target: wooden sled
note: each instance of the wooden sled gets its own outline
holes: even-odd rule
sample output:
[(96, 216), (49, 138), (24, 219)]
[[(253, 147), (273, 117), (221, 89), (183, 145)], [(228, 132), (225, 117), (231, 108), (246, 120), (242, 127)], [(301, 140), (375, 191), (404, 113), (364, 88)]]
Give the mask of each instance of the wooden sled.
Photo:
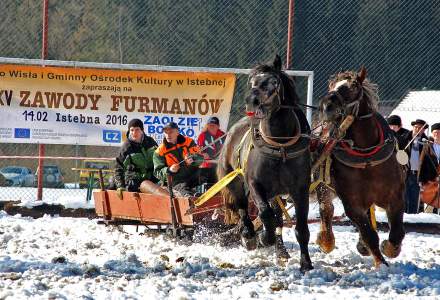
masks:
[[(103, 191), (97, 191), (93, 192), (96, 214), (104, 219), (107, 223), (120, 224), (166, 225), (173, 225), (173, 217), (171, 213), (171, 205), (169, 196), (142, 193), (124, 192), (122, 199), (119, 198), (116, 191), (112, 190), (107, 190)], [(217, 195), (199, 207), (194, 208), (193, 203), (196, 198), (192, 197), (174, 197), (174, 212), (179, 226), (191, 226), (204, 220), (211, 218), (216, 215), (221, 219), (221, 214), (217, 215), (223, 206), (223, 201), (221, 196)]]

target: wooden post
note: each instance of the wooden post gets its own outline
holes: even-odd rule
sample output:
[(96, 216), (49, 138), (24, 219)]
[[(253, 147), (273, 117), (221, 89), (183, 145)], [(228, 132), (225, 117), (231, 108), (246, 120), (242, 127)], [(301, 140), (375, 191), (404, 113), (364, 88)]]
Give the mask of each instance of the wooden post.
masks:
[[(44, 60), (46, 59), (48, 50), (47, 51), (48, 37), (48, 0), (43, 0), (43, 8), (42, 41), (42, 46), (41, 59)], [(37, 194), (37, 200), (42, 200), (43, 192), (43, 168), (44, 164), (45, 144), (39, 144), (39, 157), (38, 161)]]

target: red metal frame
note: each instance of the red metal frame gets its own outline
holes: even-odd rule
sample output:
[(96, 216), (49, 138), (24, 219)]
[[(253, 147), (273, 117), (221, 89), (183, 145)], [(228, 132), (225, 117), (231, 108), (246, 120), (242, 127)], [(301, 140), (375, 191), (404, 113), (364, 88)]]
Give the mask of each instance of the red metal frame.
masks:
[(287, 41), (287, 45), (286, 64), (286, 69), (290, 69), (290, 61), (291, 53), (292, 49), (291, 48), (293, 32), (294, 32), (294, 24), (293, 20), (294, 16), (294, 0), (289, 0), (289, 6), (288, 11), (289, 9), (288, 20), (288, 24)]

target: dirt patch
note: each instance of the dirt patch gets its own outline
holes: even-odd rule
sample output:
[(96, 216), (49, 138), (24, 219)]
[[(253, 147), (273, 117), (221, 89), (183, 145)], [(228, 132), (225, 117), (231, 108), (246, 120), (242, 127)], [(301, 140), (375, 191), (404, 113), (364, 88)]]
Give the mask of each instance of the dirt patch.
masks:
[(49, 215), (53, 216), (57, 215), (61, 217), (87, 218), (92, 219), (97, 217), (94, 209), (90, 209), (78, 208), (74, 209), (70, 208), (66, 208), (61, 205), (51, 205), (44, 203), (40, 205), (30, 208), (18, 205), (17, 201), (9, 201), (5, 202), (1, 202), (0, 208), (10, 215), (20, 214), (25, 217), (40, 218), (45, 215)]

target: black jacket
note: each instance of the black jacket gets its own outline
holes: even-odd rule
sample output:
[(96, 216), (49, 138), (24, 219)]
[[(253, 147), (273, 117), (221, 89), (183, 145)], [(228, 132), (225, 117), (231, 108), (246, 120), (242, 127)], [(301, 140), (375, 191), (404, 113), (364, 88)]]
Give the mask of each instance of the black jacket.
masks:
[(436, 155), (435, 152), (431, 143), (424, 143), (424, 145), (423, 152), (421, 157), (422, 161), (420, 165), (419, 176), (418, 178), (419, 182), (423, 183), (423, 184), (428, 182), (429, 181), (434, 181), (438, 175), (437, 170), (439, 166), (439, 160)]
[[(152, 174), (147, 177), (152, 177), (153, 173), (152, 154), (157, 146), (156, 141), (152, 138), (146, 135), (145, 134), (142, 143), (137, 143), (128, 139), (124, 143), (121, 148), (120, 152), (116, 160), (114, 181), (117, 188), (122, 187), (126, 187), (127, 182), (127, 165), (131, 161), (127, 161), (131, 155), (136, 154), (143, 153), (151, 148), (155, 148), (147, 152), (151, 153), (151, 159), (149, 156), (148, 160), (151, 160), (151, 170), (137, 170), (140, 168), (138, 167), (134, 170), (128, 170), (138, 174)], [(154, 178), (139, 178), (145, 180), (145, 179), (154, 180)], [(144, 151), (141, 151), (143, 147)]]
[(406, 142), (406, 135), (411, 135), (411, 131), (408, 130), (402, 127), (396, 132), (393, 131), (393, 132), (398, 142), (399, 149), (404, 149), (404, 148), (406, 145), (405, 140)]

